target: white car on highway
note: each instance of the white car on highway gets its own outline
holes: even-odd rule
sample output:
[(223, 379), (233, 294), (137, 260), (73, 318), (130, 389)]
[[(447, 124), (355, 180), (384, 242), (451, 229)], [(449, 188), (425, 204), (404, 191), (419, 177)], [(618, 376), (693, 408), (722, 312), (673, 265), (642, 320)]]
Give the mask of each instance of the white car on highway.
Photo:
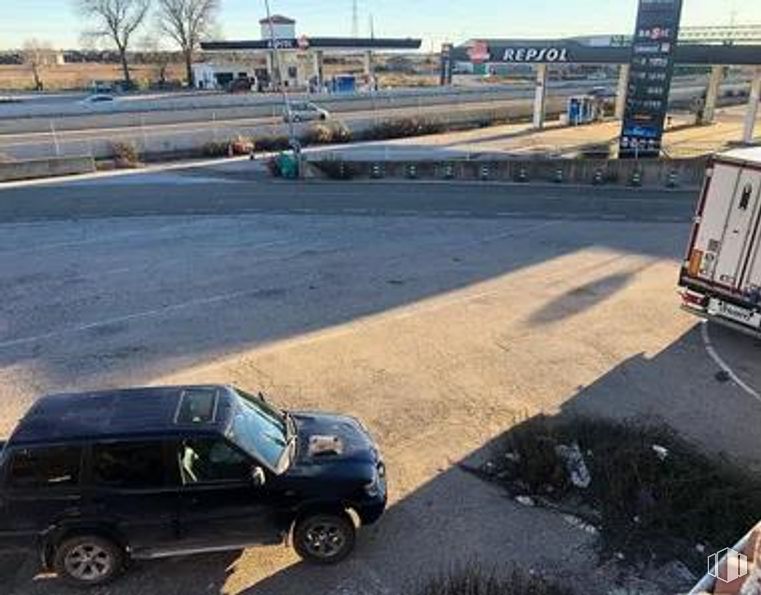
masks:
[(283, 118), (286, 123), (291, 122), (302, 122), (318, 120), (326, 120), (331, 117), (328, 111), (311, 102), (297, 102), (292, 104), (284, 110)]
[(80, 103), (85, 105), (89, 105), (103, 103), (113, 103), (117, 99), (112, 95), (104, 93), (97, 93), (89, 96), (83, 99)]

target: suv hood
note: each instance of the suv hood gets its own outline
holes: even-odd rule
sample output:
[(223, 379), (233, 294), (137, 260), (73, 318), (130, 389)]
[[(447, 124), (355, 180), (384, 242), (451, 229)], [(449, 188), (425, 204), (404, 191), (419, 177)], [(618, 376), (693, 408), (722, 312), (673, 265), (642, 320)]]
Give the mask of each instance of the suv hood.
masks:
[(297, 426), (298, 444), (297, 463), (306, 464), (333, 463), (339, 461), (367, 462), (373, 464), (377, 461), (378, 456), (377, 449), (372, 439), (359, 421), (354, 418), (347, 416), (308, 412), (298, 412), (291, 414)]

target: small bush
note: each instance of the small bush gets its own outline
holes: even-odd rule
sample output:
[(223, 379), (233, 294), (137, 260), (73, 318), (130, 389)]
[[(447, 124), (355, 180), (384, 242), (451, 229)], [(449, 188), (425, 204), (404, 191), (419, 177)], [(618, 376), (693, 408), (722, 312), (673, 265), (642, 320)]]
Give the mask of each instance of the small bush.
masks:
[(202, 148), (202, 152), (204, 156), (211, 157), (220, 157), (224, 156), (228, 154), (228, 143), (215, 141), (211, 141), (204, 144)]
[(447, 129), (443, 123), (423, 118), (411, 117), (384, 121), (374, 125), (364, 132), (362, 136), (368, 140), (380, 140), (436, 134), (443, 132)]
[(111, 144), (111, 149), (117, 167), (134, 167), (140, 164), (140, 155), (135, 145), (130, 142), (117, 141)]
[(471, 565), (431, 578), (412, 591), (411, 595), (573, 595), (573, 590), (552, 580), (515, 569), (504, 577), (499, 577), (493, 572), (486, 572), (476, 565)]
[(253, 141), (255, 150), (266, 152), (281, 151), (289, 148), (289, 139), (287, 136), (277, 135), (279, 136), (271, 135), (258, 138)]
[(247, 155), (253, 152), (255, 148), (255, 144), (253, 140), (239, 135), (228, 142), (228, 150), (232, 152), (233, 155)]
[(343, 123), (337, 122), (322, 122), (320, 123), (312, 124), (302, 135), (300, 139), (303, 145), (314, 145), (350, 142), (352, 136), (351, 131)]
[(272, 177), (281, 177), (282, 174), (278, 160), (276, 157), (271, 157), (265, 161), (265, 166)]
[[(705, 563), (705, 557), (696, 553), (695, 544), (704, 544), (709, 552), (733, 544), (753, 526), (761, 515), (761, 482), (727, 460), (704, 455), (665, 426), (582, 418), (557, 422), (540, 416), (518, 425), (499, 440), (490, 461), (482, 470), (484, 475), (504, 485), (514, 495), (531, 495), (573, 511), (580, 517), (598, 526), (604, 552), (624, 552), (629, 559), (641, 560), (677, 558), (697, 569)], [(587, 489), (577, 487), (569, 480), (566, 464), (557, 453), (556, 446), (579, 445), (592, 482)]]
[(325, 174), (328, 178), (338, 180), (346, 180), (353, 179), (357, 174), (356, 165), (352, 163), (335, 160), (326, 160), (312, 163), (316, 168)]

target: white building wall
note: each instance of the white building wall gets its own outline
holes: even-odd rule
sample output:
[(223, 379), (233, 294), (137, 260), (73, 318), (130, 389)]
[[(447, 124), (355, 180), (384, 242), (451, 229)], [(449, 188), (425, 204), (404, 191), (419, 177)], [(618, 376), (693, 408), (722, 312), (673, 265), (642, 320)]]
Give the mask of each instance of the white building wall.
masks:
[[(296, 39), (295, 24), (273, 24), (274, 32), (275, 39)], [(261, 39), (265, 40), (271, 38), (270, 27), (266, 22), (261, 24)]]

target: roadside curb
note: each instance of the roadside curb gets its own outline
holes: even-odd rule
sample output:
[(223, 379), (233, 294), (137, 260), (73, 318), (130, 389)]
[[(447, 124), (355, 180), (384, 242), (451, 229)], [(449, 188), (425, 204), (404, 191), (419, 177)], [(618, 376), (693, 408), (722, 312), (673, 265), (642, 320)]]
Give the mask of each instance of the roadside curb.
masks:
[(651, 192), (656, 190), (665, 194), (678, 195), (690, 194), (690, 199), (694, 198), (694, 193), (699, 192), (700, 186), (688, 186), (673, 188), (663, 188), (656, 186), (645, 186), (635, 187), (611, 184), (597, 186), (588, 184), (574, 183), (567, 183), (559, 184), (546, 182), (526, 183), (496, 180), (489, 181), (475, 180), (448, 180), (395, 178), (336, 180), (316, 176), (308, 178), (309, 182), (320, 184), (375, 185), (461, 186), (494, 187), (545, 189), (591, 190), (596, 191), (613, 190), (631, 193)]

